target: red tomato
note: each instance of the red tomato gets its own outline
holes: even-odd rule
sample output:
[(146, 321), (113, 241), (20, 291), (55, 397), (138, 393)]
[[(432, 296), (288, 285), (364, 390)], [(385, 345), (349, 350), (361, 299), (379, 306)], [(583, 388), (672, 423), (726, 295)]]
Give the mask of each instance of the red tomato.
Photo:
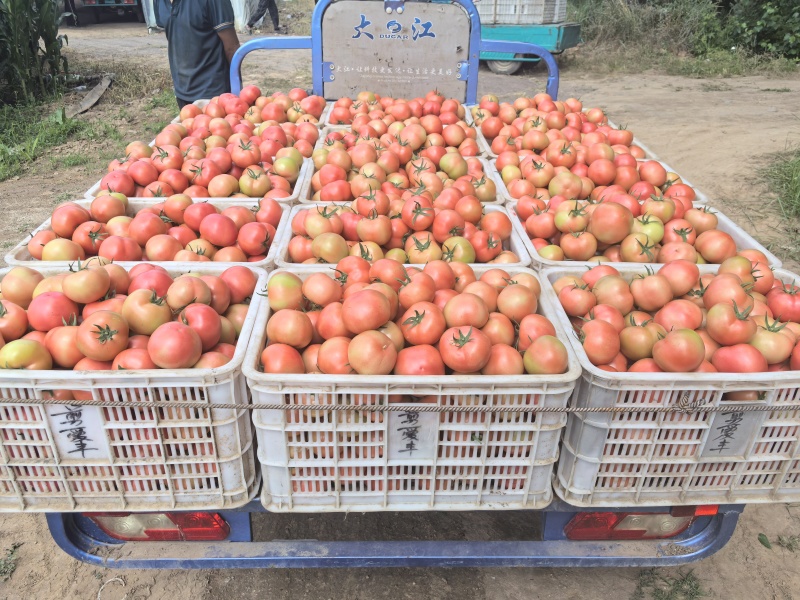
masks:
[(191, 368), (199, 359), (202, 353), (202, 341), (197, 332), (189, 326), (179, 322), (171, 322), (162, 325), (155, 330), (148, 342), (147, 350), (155, 364), (162, 368), (169, 369)]
[(390, 303), (386, 296), (380, 292), (372, 289), (364, 289), (353, 294), (345, 299), (342, 306), (343, 312), (343, 321), (348, 330), (355, 335), (368, 330), (377, 329), (391, 319), (391, 308)]
[(439, 342), (439, 351), (443, 361), (449, 368), (461, 373), (470, 373), (479, 371), (489, 362), (491, 343), (488, 337), (477, 328), (466, 326), (452, 327), (444, 332)]
[(121, 315), (108, 311), (98, 311), (93, 313), (80, 324), (76, 337), (76, 343), (78, 350), (88, 358), (98, 361), (111, 361), (121, 352), (127, 348), (129, 333), (129, 327), (126, 321)]
[(195, 303), (189, 305), (179, 314), (179, 320), (185, 325), (187, 325), (196, 331), (201, 340), (203, 352), (207, 352), (220, 342), (222, 324), (219, 314), (211, 307), (205, 304)]
[(530, 374), (561, 374), (566, 372), (569, 367), (569, 357), (566, 348), (562, 342), (554, 336), (548, 335), (543, 335), (534, 340), (533, 342), (524, 353), (523, 360), (523, 364), (526, 372)]
[(77, 304), (61, 292), (46, 292), (34, 297), (28, 308), (27, 316), (29, 324), (33, 329), (44, 332), (63, 325), (77, 322), (80, 311)]
[(445, 366), (439, 351), (431, 345), (418, 345), (401, 350), (398, 354), (393, 374), (400, 375), (420, 376), (439, 375), (445, 375)]
[(358, 374), (367, 375), (386, 375), (391, 373), (394, 368), (397, 357), (397, 351), (392, 341), (389, 337), (378, 331), (371, 330), (360, 333), (351, 340), (348, 346), (348, 363)]
[(234, 266), (225, 270), (220, 276), (223, 282), (226, 283), (230, 291), (231, 300), (231, 304), (239, 304), (244, 302), (254, 294), (257, 281), (257, 276), (249, 268), (241, 266)]
[(271, 316), (267, 324), (267, 335), (270, 342), (286, 344), (298, 349), (304, 348), (311, 343), (314, 333), (314, 328), (310, 319), (307, 314), (298, 310), (284, 309), (276, 312)]
[(271, 344), (262, 351), (260, 358), (264, 373), (283, 374), (302, 374), (306, 372), (305, 366), (301, 354), (293, 347), (283, 344)]
[(766, 372), (768, 369), (768, 362), (758, 349), (748, 344), (738, 344), (730, 346), (719, 348), (712, 357), (712, 364), (719, 372), (738, 373), (747, 373)]
[[(694, 331), (690, 329), (675, 329), (666, 334), (668, 335), (654, 344), (653, 349), (653, 357), (658, 367), (667, 372), (690, 372), (698, 368), (705, 358), (705, 346), (701, 337)], [(719, 368), (715, 363), (715, 367)]]

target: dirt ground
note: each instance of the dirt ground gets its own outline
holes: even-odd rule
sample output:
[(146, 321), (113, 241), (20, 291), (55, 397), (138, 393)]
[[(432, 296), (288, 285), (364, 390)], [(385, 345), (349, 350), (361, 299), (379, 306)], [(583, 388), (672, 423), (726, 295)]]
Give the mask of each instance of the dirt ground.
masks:
[[(20, 543), (16, 570), (8, 581), (0, 582), (0, 599), (185, 600), (248, 599), (337, 599), (410, 598), (475, 600), (631, 598), (641, 571), (634, 569), (446, 569), (202, 571), (112, 571), (78, 563), (60, 551), (49, 537), (42, 515), (0, 515), (0, 559), (14, 543)], [(568, 71), (562, 75), (561, 97), (578, 96), (589, 106), (602, 106), (616, 123), (624, 123), (659, 156), (710, 196), (713, 206), (722, 210), (784, 260), (789, 269), (799, 270), (797, 224), (782, 218), (776, 204), (752, 178), (753, 169), (770, 155), (800, 141), (800, 78), (770, 79), (759, 77), (719, 80), (695, 80), (649, 74), (598, 78)], [(800, 535), (800, 505), (749, 506), (733, 539), (720, 553), (692, 567), (707, 598), (788, 600), (800, 598), (800, 556), (774, 544), (771, 551), (757, 541), (761, 532), (774, 541), (780, 535)], [(27, 175), (0, 183), (0, 241), (5, 251), (47, 217), (52, 205), (71, 197), (79, 197), (101, 174), (96, 164), (53, 171), (44, 158)], [(69, 30), (69, 56), (100, 54), (157, 65), (167, 64), (164, 36), (150, 35), (137, 24), (111, 24)], [(245, 82), (262, 83), (281, 80), (308, 82), (309, 54), (284, 51), (279, 59), (260, 57), (246, 63)], [(483, 514), (446, 514), (428, 519), (425, 533), (440, 539), (459, 539), (478, 528), (487, 536), (510, 529), (498, 515), (488, 524)], [(481, 92), (501, 93), (505, 99), (542, 90), (545, 77), (540, 69), (527, 69), (510, 78), (481, 71)], [(281, 516), (269, 527), (277, 538), (313, 537), (317, 526), (309, 516)], [(347, 530), (347, 535), (380, 540), (385, 532), (374, 520), (360, 530)], [(141, 134), (141, 117), (122, 129), (126, 137)], [(352, 527), (342, 514), (333, 531)], [(101, 103), (83, 118), (110, 110)], [(74, 143), (68, 151), (94, 151)], [(673, 576), (680, 571), (668, 568), (664, 573)]]

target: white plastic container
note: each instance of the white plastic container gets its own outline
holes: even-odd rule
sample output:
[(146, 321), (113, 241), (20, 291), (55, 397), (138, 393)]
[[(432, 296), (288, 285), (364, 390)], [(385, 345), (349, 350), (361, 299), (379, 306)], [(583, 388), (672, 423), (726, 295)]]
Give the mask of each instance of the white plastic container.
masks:
[[(206, 408), (114, 408), (88, 407), (77, 400), (71, 405), (40, 405), (0, 404), (0, 512), (201, 510), (234, 508), (246, 504), (255, 495), (260, 478), (256, 468), (249, 410), (215, 409), (214, 404), (231, 403), (245, 406), (249, 401), (242, 365), (255, 323), (266, 302), (257, 293), (253, 298), (232, 360), (221, 368), (125, 371), (44, 371), (0, 370), (0, 392), (3, 398), (42, 398), (43, 393), (58, 390), (82, 390), (90, 393), (95, 401), (181, 401), (206, 404)], [(193, 272), (219, 275), (227, 266), (194, 263)], [(258, 268), (257, 291), (266, 285), (267, 273)], [(46, 276), (64, 272), (51, 266), (36, 269)], [(167, 266), (171, 275), (187, 272)], [(0, 270), (0, 279), (8, 272)]]
[[(584, 261), (554, 261), (541, 257), (529, 238), (522, 222), (516, 213), (517, 201), (506, 204), (513, 225), (531, 257), (531, 264), (534, 269), (569, 267), (593, 267), (599, 263)], [(754, 249), (764, 253), (768, 260), (769, 265), (773, 267), (781, 267), (783, 262), (774, 255), (725, 215), (714, 208), (714, 212), (718, 219), (717, 229), (729, 234), (736, 243), (737, 249)], [(616, 267), (628, 267), (635, 268), (639, 263), (613, 262), (606, 262), (606, 264)]]
[[(800, 497), (800, 411), (781, 410), (782, 405), (797, 404), (800, 393), (800, 372), (776, 372), (752, 374), (716, 373), (610, 373), (591, 365), (576, 336), (567, 335), (584, 371), (569, 404), (574, 407), (615, 407), (621, 412), (575, 413), (569, 415), (554, 486), (558, 495), (572, 505), (587, 507), (642, 506), (799, 501)], [(695, 411), (656, 413), (639, 412), (636, 407), (708, 405), (731, 407), (729, 411), (699, 413)], [(582, 275), (583, 267), (548, 269), (540, 275), (551, 283), (563, 275)], [(723, 394), (734, 391), (758, 392), (760, 399), (744, 401), (725, 399)], [(778, 268), (774, 275), (786, 282), (796, 281), (798, 276)], [(622, 276), (629, 280), (645, 269), (620, 268)], [(558, 320), (564, 329), (570, 326), (566, 313), (557, 306)], [(543, 285), (543, 295), (557, 303), (552, 285)], [(770, 406), (776, 409), (764, 412), (746, 411), (747, 406)], [(716, 272), (716, 266), (703, 266), (701, 272)]]
[(567, 0), (480, 0), (475, 3), (482, 24), (491, 24), (514, 25), (563, 23), (566, 19)]
[[(276, 236), (276, 243), (278, 247), (275, 256), (275, 265), (280, 268), (298, 271), (310, 269), (311, 270), (320, 268), (321, 264), (299, 264), (290, 261), (288, 246), (293, 236), (291, 226), (292, 220), (297, 213), (302, 210), (319, 208), (321, 209), (335, 207), (337, 203), (327, 202), (317, 203), (300, 204), (291, 208), (288, 217), (285, 221), (285, 225)], [(503, 244), (503, 249), (513, 251), (519, 258), (519, 262), (496, 264), (470, 263), (473, 268), (479, 266), (506, 268), (526, 267), (530, 265), (530, 255), (517, 230), (512, 229), (512, 237)], [(505, 207), (491, 204), (484, 204), (484, 213), (497, 212), (503, 212), (507, 214)], [(329, 265), (330, 269), (335, 265)]]
[[(276, 198), (277, 201), (283, 204), (291, 205), (296, 201), (300, 191), (306, 180), (310, 178), (313, 174), (313, 161), (305, 158), (299, 172), (298, 178), (293, 188), (290, 196), (283, 198)], [(84, 193), (84, 199), (92, 200), (100, 193), (101, 178)], [(230, 200), (230, 198), (199, 198), (196, 200)], [(130, 197), (129, 200), (147, 200), (153, 198), (137, 197)]]
[[(33, 258), (27, 248), (29, 238), (26, 238), (9, 251), (4, 260), (9, 266), (23, 265), (35, 268), (41, 266), (49, 268), (57, 268), (66, 269), (76, 261), (40, 261)], [(289, 205), (281, 203), (282, 215), (275, 236), (265, 259), (252, 262), (245, 262), (213, 263), (228, 266), (237, 264), (270, 269), (274, 266), (279, 244), (280, 233), (289, 216)], [(233, 206), (258, 207), (258, 199), (234, 198), (221, 200), (215, 199), (207, 200), (213, 205), (222, 209)], [(129, 198), (128, 212), (129, 216), (134, 216), (138, 211), (163, 201), (163, 199), (141, 198)], [(29, 237), (34, 235), (38, 232), (51, 229), (51, 221), (49, 217), (45, 222), (34, 230)], [(88, 210), (91, 204), (91, 200), (78, 200), (74, 202)], [(189, 265), (187, 268), (192, 268), (199, 263), (171, 263)], [(123, 265), (135, 263), (122, 262)], [(196, 199), (202, 203), (205, 199)]]
[[(406, 395), (443, 406), (475, 405), (564, 407), (580, 371), (571, 351), (569, 372), (555, 376), (437, 376), (417, 378), (401, 376), (267, 375), (257, 369), (265, 342), (269, 310), (261, 310), (245, 362), (245, 371), (254, 402), (350, 405), (353, 410), (327, 411), (323, 409), (257, 410), (254, 414), (263, 479), (261, 502), (268, 510), (278, 512), (335, 512), (340, 511), (530, 509), (546, 507), (552, 500), (551, 476), (566, 415), (562, 413), (422, 413), (413, 411), (420, 404), (409, 403), (407, 412), (360, 412), (357, 406), (407, 400)], [(542, 299), (538, 311), (552, 319), (553, 309), (546, 297)], [(556, 323), (557, 335), (563, 339), (564, 330)], [(530, 270), (508, 268), (510, 274)], [(297, 273), (304, 279), (313, 271)], [(477, 275), (487, 268), (475, 268)]]

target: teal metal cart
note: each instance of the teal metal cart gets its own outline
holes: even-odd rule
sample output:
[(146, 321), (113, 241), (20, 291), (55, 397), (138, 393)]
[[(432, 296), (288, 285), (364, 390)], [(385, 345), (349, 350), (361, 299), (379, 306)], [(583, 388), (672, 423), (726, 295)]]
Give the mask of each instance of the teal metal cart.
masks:
[[(580, 25), (576, 23), (513, 25), (483, 23), (481, 34), (483, 39), (532, 43), (542, 47), (554, 54), (558, 54), (569, 48), (576, 46), (580, 40)], [(525, 62), (539, 62), (539, 58), (533, 55), (496, 52), (481, 52), (480, 57), (494, 73), (510, 75), (518, 71)]]

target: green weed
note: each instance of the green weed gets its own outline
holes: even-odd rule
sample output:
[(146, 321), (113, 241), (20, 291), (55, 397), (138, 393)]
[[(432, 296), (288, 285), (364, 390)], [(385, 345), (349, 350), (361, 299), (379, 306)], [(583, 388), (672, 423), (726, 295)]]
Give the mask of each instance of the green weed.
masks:
[(779, 535), (777, 540), (777, 544), (785, 549), (790, 551), (794, 553), (800, 549), (800, 535), (795, 535), (785, 536)]
[(4, 557), (0, 558), (0, 580), (4, 582), (8, 580), (16, 569), (18, 557), (17, 550), (22, 544), (15, 542), (10, 548), (6, 549)]
[(761, 175), (766, 182), (770, 190), (777, 198), (784, 216), (800, 216), (800, 147), (796, 147), (772, 156), (767, 166), (762, 170)]
[(680, 570), (676, 577), (662, 575), (655, 569), (650, 569), (640, 572), (636, 588), (630, 600), (696, 600), (707, 596), (702, 584), (692, 571), (684, 572)]
[(91, 159), (87, 155), (81, 154), (69, 154), (62, 156), (54, 157), (50, 160), (53, 167), (70, 168), (72, 167), (83, 166), (90, 163)]

